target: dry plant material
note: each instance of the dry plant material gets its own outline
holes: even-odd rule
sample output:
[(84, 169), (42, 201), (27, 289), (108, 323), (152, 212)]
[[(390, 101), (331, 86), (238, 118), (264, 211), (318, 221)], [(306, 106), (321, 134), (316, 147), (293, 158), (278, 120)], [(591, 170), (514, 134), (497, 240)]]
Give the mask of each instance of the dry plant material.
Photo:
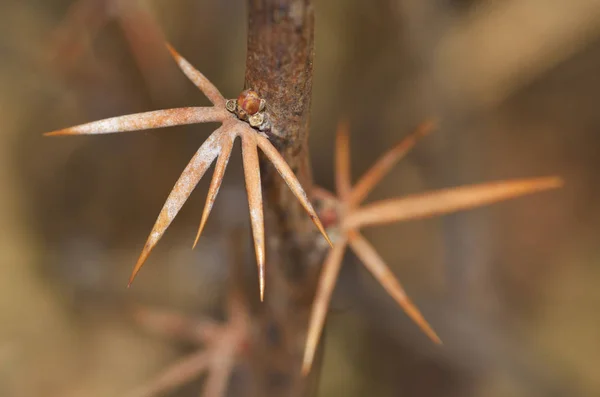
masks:
[(363, 227), (435, 216), (473, 208), (524, 195), (560, 187), (563, 183), (559, 177), (546, 177), (505, 181), (440, 190), (429, 193), (385, 200), (359, 207), (362, 202), (393, 166), (414, 146), (418, 138), (428, 134), (434, 126), (430, 121), (418, 126), (416, 131), (407, 137), (382, 156), (362, 177), (353, 188), (351, 184), (348, 127), (347, 123), (339, 123), (336, 141), (336, 186), (337, 196), (321, 188), (313, 189), (314, 196), (320, 202), (319, 211), (328, 229), (336, 228), (333, 248), (324, 261), (312, 309), (303, 362), (302, 371), (306, 375), (310, 370), (326, 318), (329, 304), (341, 266), (344, 252), (348, 245), (383, 287), (430, 339), (437, 343), (442, 342), (415, 305), (411, 301), (397, 279), (374, 248), (358, 231)]
[[(116, 25), (128, 48), (136, 69), (143, 81), (143, 90), (137, 93), (161, 107), (178, 96), (182, 88), (180, 80), (176, 79), (174, 74), (179, 72), (173, 67), (171, 57), (163, 46), (165, 38), (161, 29), (154, 16), (151, 4), (144, 0), (76, 0), (71, 2), (65, 16), (49, 36), (45, 57), (52, 70), (71, 84), (98, 87), (126, 78), (119, 69), (106, 63), (106, 57), (111, 55), (98, 50), (97, 41), (109, 31), (110, 25)], [(125, 94), (130, 100), (134, 100), (133, 93)]]
[(126, 38), (140, 68), (147, 78), (151, 77), (147, 73), (155, 68), (157, 61), (156, 43), (162, 43), (164, 38), (160, 29), (154, 20), (150, 12), (137, 0), (78, 0), (71, 4), (64, 19), (54, 32), (52, 38), (51, 53), (62, 66), (71, 66), (76, 63), (104, 27), (114, 20), (118, 23)]
[(245, 256), (245, 234), (242, 228), (234, 228), (230, 236), (232, 259), (229, 264), (229, 274), (226, 307), (226, 323), (219, 324), (211, 320), (197, 321), (176, 313), (136, 307), (133, 313), (140, 325), (150, 331), (157, 332), (171, 338), (182, 339), (202, 346), (198, 351), (176, 362), (143, 384), (128, 393), (125, 397), (152, 397), (171, 392), (206, 373), (201, 397), (226, 397), (229, 382), (233, 370), (242, 357), (247, 353), (250, 339), (250, 325), (249, 308), (246, 302), (242, 266)]
[(259, 147), (280, 174), (302, 205), (326, 240), (331, 244), (325, 230), (303, 188), (289, 166), (262, 130), (268, 130), (269, 125), (264, 104), (260, 105), (253, 117), (259, 114), (263, 117), (255, 130), (246, 120), (239, 117), (239, 110), (249, 107), (243, 99), (249, 94), (244, 91), (242, 101), (226, 100), (211, 82), (175, 51), (172, 47), (168, 46), (173, 57), (183, 72), (206, 96), (213, 103), (212, 107), (190, 107), (153, 111), (110, 118), (47, 133), (46, 136), (100, 134), (133, 131), (181, 125), (212, 122), (219, 122), (223, 124), (213, 132), (201, 146), (191, 160), (176, 183), (165, 203), (151, 232), (129, 280), (130, 285), (149, 255), (209, 167), (217, 159), (196, 241), (201, 234), (220, 187), (235, 139), (239, 137), (241, 141), (244, 171), (256, 257), (259, 274), (260, 298), (264, 299), (265, 279), (265, 252), (264, 221), (261, 182), (258, 154)]
[(226, 324), (219, 324), (210, 320), (202, 321), (193, 321), (177, 313), (163, 312), (153, 309), (136, 309), (134, 315), (138, 322), (147, 329), (169, 336), (199, 344), (205, 346), (198, 351), (180, 360), (164, 370), (149, 381), (128, 393), (125, 397), (152, 397), (173, 391), (179, 387), (206, 373), (202, 394), (203, 397), (225, 397), (230, 376), (239, 356), (243, 353), (248, 340), (249, 322), (246, 309), (240, 295), (231, 294), (227, 311), (228, 317)]

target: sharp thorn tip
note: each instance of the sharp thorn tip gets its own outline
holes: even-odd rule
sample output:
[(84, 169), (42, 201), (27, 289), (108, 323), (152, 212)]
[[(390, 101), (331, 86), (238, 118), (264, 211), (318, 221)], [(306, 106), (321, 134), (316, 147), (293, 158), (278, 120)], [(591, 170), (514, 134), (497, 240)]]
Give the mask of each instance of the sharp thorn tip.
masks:
[(331, 249), (332, 247), (333, 249), (333, 244), (331, 240), (330, 240), (328, 236), (326, 239)]
[(310, 366), (308, 365), (303, 365), (301, 370), (301, 374), (304, 378), (305, 377), (309, 374), (310, 370)]

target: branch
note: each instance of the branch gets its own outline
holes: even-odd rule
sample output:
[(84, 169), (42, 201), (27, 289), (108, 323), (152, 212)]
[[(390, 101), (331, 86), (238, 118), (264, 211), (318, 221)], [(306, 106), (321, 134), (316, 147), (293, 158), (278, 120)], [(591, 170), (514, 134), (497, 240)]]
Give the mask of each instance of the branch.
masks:
[[(285, 184), (272, 166), (261, 166), (265, 206), (266, 236), (268, 265), (267, 280), (268, 287), (264, 303), (256, 306), (258, 314), (255, 319), (257, 332), (251, 343), (249, 359), (256, 383), (255, 394), (261, 396), (291, 396), (308, 395), (313, 378), (302, 378), (300, 370), (310, 310), (317, 282), (318, 271), (327, 246)], [(249, 0), (248, 45), (245, 88), (256, 90), (266, 101), (271, 123), (271, 132), (277, 139), (280, 152), (310, 197), (312, 182), (307, 144), (310, 104), (312, 89), (314, 16), (312, 3), (308, 0)]]

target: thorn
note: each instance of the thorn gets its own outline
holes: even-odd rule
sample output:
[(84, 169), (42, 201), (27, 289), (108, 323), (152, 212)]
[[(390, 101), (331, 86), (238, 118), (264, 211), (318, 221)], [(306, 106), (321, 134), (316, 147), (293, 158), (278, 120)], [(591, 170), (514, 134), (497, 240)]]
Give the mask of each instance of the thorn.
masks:
[(336, 135), (335, 152), (335, 167), (336, 171), (335, 176), (335, 181), (336, 191), (339, 197), (343, 200), (350, 194), (352, 188), (351, 184), (350, 161), (349, 122), (343, 118), (338, 124)]
[(43, 133), (43, 136), (51, 137), (54, 136), (75, 135), (78, 134), (72, 130), (73, 129), (67, 128), (65, 129), (57, 130), (49, 132)]
[(200, 71), (195, 68), (168, 43), (166, 43), (166, 46), (173, 58), (181, 70), (192, 83), (197, 86), (214, 105), (221, 108), (225, 108), (225, 100), (219, 91)]
[(168, 50), (175, 59), (178, 59), (182, 57), (179, 54), (170, 43), (166, 42), (165, 45)]
[(384, 200), (366, 205), (348, 215), (346, 220), (346, 228), (356, 228), (438, 216), (476, 208), (564, 186), (561, 177), (541, 177), (539, 178), (517, 179), (491, 182), (473, 185), (468, 185), (452, 188), (448, 188), (426, 193)]
[(192, 249), (195, 248), (204, 228), (219, 191), (231, 153), (235, 136), (232, 139), (230, 136), (224, 135), (220, 140), (220, 154), (216, 162), (216, 163), (213, 175), (209, 188), (200, 224)]
[(310, 365), (308, 365), (305, 363), (303, 363), (301, 371), (302, 376), (305, 377), (310, 373)]
[(151, 249), (147, 248), (147, 246), (145, 246), (138, 260), (135, 265), (131, 275), (130, 276), (127, 287), (128, 288), (131, 286), (134, 280), (144, 264), (149, 255)]
[(307, 196), (303, 188), (290, 167), (282, 156), (272, 144), (264, 137), (257, 135), (256, 140), (258, 145), (277, 170), (292, 192), (294, 194), (310, 217), (315, 225), (331, 247), (334, 247), (324, 228), (317, 214)]
[(317, 215), (312, 215), (311, 213), (310, 217), (313, 222), (330, 247), (331, 248), (333, 248), (333, 244), (328, 235), (325, 229)]
[(192, 250), (195, 249), (198, 242), (201, 234), (204, 227), (204, 222), (202, 222), (196, 236), (194, 241), (193, 243)]
[(192, 247), (192, 251), (196, 246), (202, 233), (205, 226), (206, 222), (208, 218), (208, 214), (203, 214), (199, 228)]
[(260, 275), (259, 276), (260, 299), (261, 302), (265, 301), (264, 300), (265, 281), (264, 266), (265, 265), (261, 265), (259, 271)]
[(323, 264), (311, 310), (308, 330), (306, 338), (302, 369), (302, 373), (308, 373), (314, 359), (325, 323), (331, 298), (339, 273), (342, 264), (343, 256), (347, 246), (347, 237), (344, 235), (334, 248), (330, 250)]
[(250, 216), (251, 226), (259, 276), (260, 297), (262, 302), (264, 298), (265, 280), (264, 282), (265, 254), (264, 216), (258, 153), (256, 140), (258, 135), (253, 131), (248, 134), (242, 134), (242, 156), (246, 187)]

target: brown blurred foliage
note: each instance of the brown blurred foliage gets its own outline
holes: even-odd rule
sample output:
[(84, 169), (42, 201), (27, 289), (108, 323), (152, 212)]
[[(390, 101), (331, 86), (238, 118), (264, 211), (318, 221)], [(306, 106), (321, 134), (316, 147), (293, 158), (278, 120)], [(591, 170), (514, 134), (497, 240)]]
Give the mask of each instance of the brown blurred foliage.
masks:
[[(429, 115), (441, 119), (441, 127), (393, 171), (371, 199), (494, 179), (559, 174), (567, 180), (563, 191), (529, 197), (458, 215), (366, 231), (446, 344), (440, 348), (429, 343), (349, 254), (346, 259), (329, 322), (320, 396), (507, 396), (592, 396), (600, 394), (599, 292), (600, 272), (600, 213), (597, 168), (600, 164), (600, 77), (600, 4), (593, 0), (550, 2), (541, 0), (475, 1), (439, 0), (315, 1), (317, 15), (315, 71), (311, 144), (315, 182), (329, 188), (333, 180), (332, 157), (335, 125), (342, 116), (350, 116), (354, 174), (364, 171), (374, 158)], [(136, 304), (173, 308), (192, 315), (220, 314), (227, 272), (227, 230), (248, 223), (239, 157), (233, 155), (216, 209), (196, 250), (191, 249), (205, 194), (195, 195), (161, 242), (133, 288), (125, 289), (128, 274), (164, 200), (189, 158), (210, 131), (210, 125), (111, 136), (46, 139), (40, 133), (95, 119), (146, 110), (207, 103), (170, 62), (159, 38), (162, 34), (230, 98), (242, 87), (245, 57), (245, 3), (241, 0), (120, 1), (118, 7), (107, 7), (105, 0), (87, 0), (79, 20), (72, 1), (10, 0), (0, 2), (0, 170), (2, 231), (0, 241), (0, 396), (120, 396), (193, 347), (148, 334), (133, 321), (129, 308)], [(189, 384), (175, 395), (198, 395), (198, 384)]]

